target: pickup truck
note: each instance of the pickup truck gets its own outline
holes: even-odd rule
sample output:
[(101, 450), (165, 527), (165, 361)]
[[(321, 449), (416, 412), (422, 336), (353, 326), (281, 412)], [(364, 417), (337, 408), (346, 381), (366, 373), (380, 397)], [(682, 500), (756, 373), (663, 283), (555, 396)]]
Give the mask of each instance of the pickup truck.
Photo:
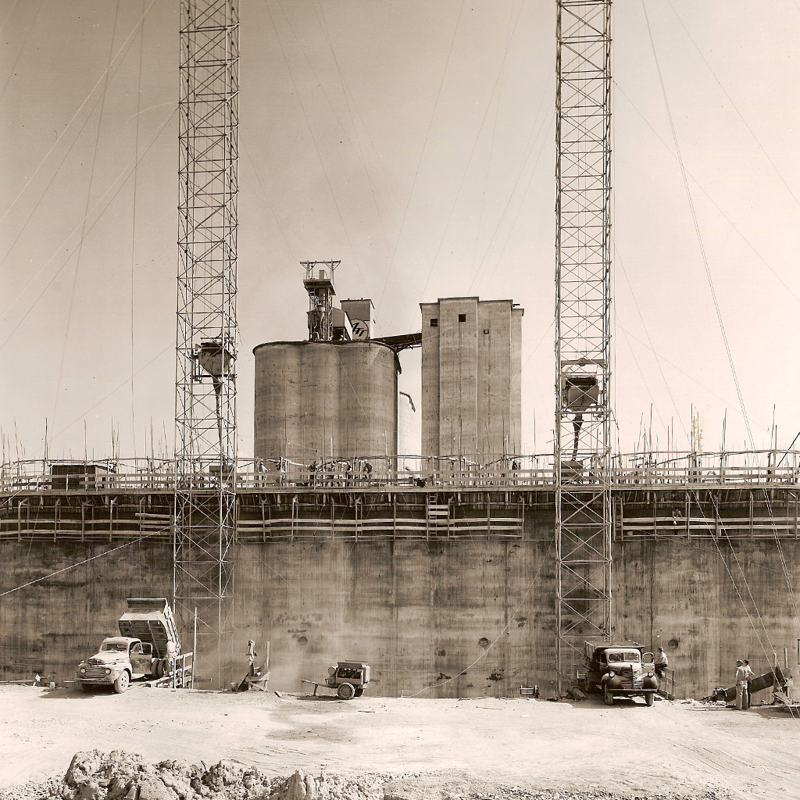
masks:
[(123, 693), (134, 679), (158, 679), (171, 673), (180, 650), (180, 642), (171, 609), (167, 598), (128, 598), (127, 609), (118, 622), (120, 636), (107, 637), (103, 640), (97, 653), (78, 664), (77, 677), (84, 691), (99, 686), (112, 686), (117, 693)]
[(648, 706), (652, 706), (658, 689), (658, 680), (655, 674), (653, 653), (644, 652), (644, 647), (635, 642), (596, 642), (586, 641), (585, 646), (585, 687), (586, 692), (599, 691), (603, 693), (605, 704), (612, 705), (616, 697), (643, 697)]

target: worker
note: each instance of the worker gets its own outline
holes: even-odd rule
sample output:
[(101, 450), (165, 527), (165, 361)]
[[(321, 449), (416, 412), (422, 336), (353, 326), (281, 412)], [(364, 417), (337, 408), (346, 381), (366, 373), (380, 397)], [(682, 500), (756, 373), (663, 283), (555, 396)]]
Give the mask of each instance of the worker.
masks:
[(736, 663), (735, 679), (736, 701), (736, 706), (737, 710), (746, 710), (748, 706), (748, 697), (747, 674), (743, 661), (740, 658)]
[(755, 675), (751, 667), (750, 668), (749, 660), (745, 659), (743, 664), (746, 674), (747, 687), (746, 696), (746, 703), (745, 708), (749, 709), (750, 705), (751, 698), (750, 693), (750, 682), (755, 676)]
[(661, 678), (665, 677), (668, 664), (668, 658), (662, 646), (657, 647), (658, 651), (654, 660), (655, 672), (658, 677)]
[(249, 670), (249, 675), (254, 675), (255, 673), (254, 661), (257, 656), (257, 653), (255, 649), (255, 642), (252, 640), (248, 640), (248, 648)]

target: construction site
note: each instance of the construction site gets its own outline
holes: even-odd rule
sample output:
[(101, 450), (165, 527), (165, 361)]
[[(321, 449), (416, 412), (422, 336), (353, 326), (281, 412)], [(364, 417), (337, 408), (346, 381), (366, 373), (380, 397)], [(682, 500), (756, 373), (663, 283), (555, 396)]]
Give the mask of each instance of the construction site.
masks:
[[(9, 383), (2, 410), (0, 482), (0, 707), (0, 798), (86, 800), (524, 798), (800, 798), (800, 773), (789, 755), (800, 742), (800, 700), (792, 684), (800, 669), (800, 457), (791, 313), (771, 315), (729, 251), (731, 233), (709, 233), (706, 198), (743, 240), (786, 303), (797, 275), (782, 273), (707, 192), (679, 137), (658, 37), (668, 29), (664, 10), (614, 8), (626, 37), (639, 43), (618, 59), (620, 74), (647, 56), (668, 125), (667, 144), (680, 208), (662, 239), (694, 263), (702, 291), (676, 271), (674, 295), (661, 284), (666, 261), (629, 278), (619, 253), (650, 235), (635, 198), (615, 207), (618, 171), (630, 183), (639, 170), (611, 121), (620, 93), (650, 126), (613, 74), (612, 0), (554, 0), (545, 11), (513, 0), (498, 14), (486, 5), (370, 9), (361, 26), (357, 3), (251, 3), (238, 0), (182, 0), (170, 9), (81, 2), (82, 13), (42, 0), (33, 15), (11, 5), (5, 18), (22, 44), (7, 61), (12, 74), (46, 23), (88, 38), (75, 70), (91, 89), (65, 90), (78, 77), (53, 77), (52, 101), (74, 111), (46, 152), (31, 144), (30, 162), (9, 170), (7, 260), (9, 309), (5, 317)], [(394, 206), (369, 153), (406, 145), (396, 130), (381, 144), (376, 116), (394, 103), (420, 141)], [(529, 130), (504, 208), (494, 222), (489, 176), (515, 149), (501, 137), (516, 126)], [(347, 39), (365, 57), (397, 35), (399, 49), (376, 71), (375, 96), (356, 91)], [(790, 185), (688, 32), (709, 22), (667, 5), (790, 197)], [(713, 398), (680, 410), (683, 377), (671, 384), (645, 321), (652, 317), (681, 373)], [(425, 57), (441, 71), (418, 130), (410, 99), (389, 96), (413, 86)], [(544, 25), (530, 59), (549, 63), (547, 79), (517, 85), (516, 39)], [(480, 198), (459, 218), (484, 132), (494, 125)], [(497, 64), (478, 68), (458, 92), (446, 83), (479, 60), (481, 38), (496, 42)], [(640, 365), (625, 325), (634, 308), (656, 368)], [(501, 112), (505, 91), (536, 91), (539, 110)], [(116, 165), (103, 146), (132, 140), (133, 160), (100, 192)], [(51, 201), (64, 205), (65, 237), (34, 222)], [(456, 101), (483, 117), (436, 128)], [(430, 166), (466, 146), (448, 184)], [(518, 185), (523, 178), (551, 204), (530, 212)], [(177, 294), (172, 224), (159, 209), (177, 194)], [(777, 393), (789, 398), (788, 436), (777, 429)], [(555, 166), (536, 174), (545, 137), (554, 141)], [(248, 235), (267, 241), (258, 260), (239, 255)], [(432, 233), (418, 259), (410, 243), (428, 217)], [(456, 266), (463, 238), (471, 237), (473, 273)], [(339, 177), (334, 144), (359, 156)], [(768, 404), (771, 425), (744, 403), (753, 393)], [(360, 226), (368, 193), (381, 224)], [(767, 351), (747, 327), (776, 328)], [(634, 291), (650, 281), (653, 296), (643, 312)], [(419, 35), (419, 63), (398, 54)], [(258, 138), (286, 144), (262, 159)], [(307, 136), (313, 145), (304, 162), (291, 149)], [(623, 277), (632, 300), (615, 316)], [(326, 213), (344, 233), (319, 234)], [(110, 205), (127, 185), (132, 206)], [(387, 258), (367, 265), (379, 238)], [(102, 298), (94, 311), (80, 304), (93, 293)], [(471, 152), (458, 136), (476, 128)], [(69, 182), (57, 189), (75, 146)], [(103, 226), (111, 251), (98, 255)], [(427, 198), (414, 218), (414, 193)]]

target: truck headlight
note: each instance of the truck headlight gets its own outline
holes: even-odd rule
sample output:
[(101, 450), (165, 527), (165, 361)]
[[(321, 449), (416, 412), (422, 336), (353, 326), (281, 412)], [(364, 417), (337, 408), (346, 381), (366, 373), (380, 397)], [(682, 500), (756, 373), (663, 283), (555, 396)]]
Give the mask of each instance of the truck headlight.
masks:
[(85, 674), (86, 670), (85, 666), (80, 668), (80, 673), (83, 674)]
[(111, 674), (111, 669), (107, 668), (104, 671), (106, 676)]
[(616, 675), (615, 671), (612, 670), (608, 673), (610, 678), (616, 677), (614, 676)]

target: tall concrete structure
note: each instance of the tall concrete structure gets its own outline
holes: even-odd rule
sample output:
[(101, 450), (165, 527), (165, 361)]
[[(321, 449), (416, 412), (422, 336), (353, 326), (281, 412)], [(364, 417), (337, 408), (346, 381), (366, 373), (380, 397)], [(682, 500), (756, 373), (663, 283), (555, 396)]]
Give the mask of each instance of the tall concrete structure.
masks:
[(422, 323), (422, 456), (462, 456), (474, 462), (486, 464), (521, 452), (521, 324), (524, 311), (510, 300), (481, 301), (476, 297), (440, 298), (436, 303), (421, 303)]
[(320, 341), (316, 342), (272, 342), (255, 347), (255, 457), (267, 460), (285, 459), (300, 464), (323, 463), (338, 458), (393, 456), (397, 451), (398, 360), (394, 351), (386, 345), (372, 341), (355, 341), (336, 343)]

